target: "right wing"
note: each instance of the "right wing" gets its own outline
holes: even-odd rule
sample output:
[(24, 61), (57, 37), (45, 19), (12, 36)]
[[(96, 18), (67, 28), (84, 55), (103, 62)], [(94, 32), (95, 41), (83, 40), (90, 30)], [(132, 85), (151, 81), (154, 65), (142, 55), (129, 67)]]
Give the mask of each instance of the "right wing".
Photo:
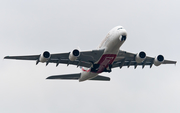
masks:
[[(56, 66), (60, 65), (58, 64), (60, 63), (69, 65), (70, 64), (78, 66), (88, 67), (87, 68), (91, 67), (92, 63), (96, 62), (102, 55), (104, 51), (105, 50), (93, 50), (91, 51), (84, 51), (80, 52), (80, 56), (74, 61), (70, 61), (69, 58), (70, 51), (69, 53), (63, 53), (51, 54), (51, 56), (50, 58), (46, 63), (47, 66), (49, 63), (56, 63)], [(36, 61), (36, 64), (40, 63), (39, 62), (40, 55), (29, 55), (25, 56), (7, 56), (3, 58), (6, 59), (10, 59), (21, 60), (25, 60)]]
[[(73, 74), (59, 75), (51, 76), (45, 79), (60, 79), (73, 80), (78, 80), (80, 78), (81, 74), (82, 73), (76, 73), (78, 74)], [(97, 76), (93, 78), (88, 80), (93, 80), (106, 81), (110, 81), (110, 78), (108, 77), (97, 75), (99, 76)]]
[[(143, 69), (146, 65), (149, 65), (151, 68), (154, 63), (154, 59), (156, 58), (147, 56), (143, 62), (139, 63), (137, 63), (135, 59), (137, 54), (132, 53), (120, 50), (112, 66), (112, 68), (120, 67), (121, 68), (124, 66), (130, 67), (128, 66), (134, 66), (135, 69), (138, 65), (142, 66)], [(177, 62), (178, 61), (165, 60), (161, 63), (164, 64), (176, 64)]]

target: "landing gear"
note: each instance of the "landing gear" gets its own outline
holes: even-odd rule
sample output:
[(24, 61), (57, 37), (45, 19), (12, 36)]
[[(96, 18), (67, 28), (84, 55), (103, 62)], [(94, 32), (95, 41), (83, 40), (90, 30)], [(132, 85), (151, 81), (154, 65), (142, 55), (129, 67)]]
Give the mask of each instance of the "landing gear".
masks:
[[(92, 68), (91, 67), (91, 72), (98, 72), (98, 71), (100, 64), (94, 64)], [(109, 74), (112, 70), (111, 69), (112, 67), (111, 63), (106, 69), (105, 67), (103, 72), (109, 72)]]
[(104, 71), (105, 72), (111, 73), (109, 72), (113, 71), (111, 70), (112, 66), (110, 63), (109, 67), (105, 68)]
[(91, 72), (97, 72), (99, 67), (99, 64), (93, 64), (93, 67), (91, 68)]

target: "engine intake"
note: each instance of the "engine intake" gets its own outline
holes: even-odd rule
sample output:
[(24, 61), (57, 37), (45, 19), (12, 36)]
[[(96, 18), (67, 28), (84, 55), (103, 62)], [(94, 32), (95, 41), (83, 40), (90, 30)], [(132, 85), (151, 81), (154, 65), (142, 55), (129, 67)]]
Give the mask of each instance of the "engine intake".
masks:
[(75, 61), (80, 55), (80, 53), (78, 49), (74, 49), (69, 55), (69, 60), (71, 61)]
[(137, 54), (135, 59), (137, 63), (140, 63), (144, 61), (146, 57), (146, 53), (142, 51)]
[(162, 64), (164, 60), (164, 56), (162, 55), (157, 55), (159, 56), (155, 57), (154, 61), (154, 65), (157, 66), (161, 65)]
[(48, 61), (50, 59), (51, 55), (48, 51), (46, 51), (42, 53), (39, 58), (39, 61), (43, 63)]

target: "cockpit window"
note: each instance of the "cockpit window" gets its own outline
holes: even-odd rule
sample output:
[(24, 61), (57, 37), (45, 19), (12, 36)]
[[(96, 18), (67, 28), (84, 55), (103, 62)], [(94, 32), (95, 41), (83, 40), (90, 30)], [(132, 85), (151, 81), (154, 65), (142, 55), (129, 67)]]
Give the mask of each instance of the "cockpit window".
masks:
[(123, 29), (121, 26), (120, 28), (116, 29), (118, 30)]

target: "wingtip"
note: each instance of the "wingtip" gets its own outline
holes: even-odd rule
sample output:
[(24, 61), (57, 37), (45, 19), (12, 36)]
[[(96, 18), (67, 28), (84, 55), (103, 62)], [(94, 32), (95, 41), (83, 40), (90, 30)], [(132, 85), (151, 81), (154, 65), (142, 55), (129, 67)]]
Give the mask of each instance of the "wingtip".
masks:
[(2, 59), (6, 59), (10, 56), (6, 56)]
[(50, 76), (45, 79), (52, 79), (52, 76)]

